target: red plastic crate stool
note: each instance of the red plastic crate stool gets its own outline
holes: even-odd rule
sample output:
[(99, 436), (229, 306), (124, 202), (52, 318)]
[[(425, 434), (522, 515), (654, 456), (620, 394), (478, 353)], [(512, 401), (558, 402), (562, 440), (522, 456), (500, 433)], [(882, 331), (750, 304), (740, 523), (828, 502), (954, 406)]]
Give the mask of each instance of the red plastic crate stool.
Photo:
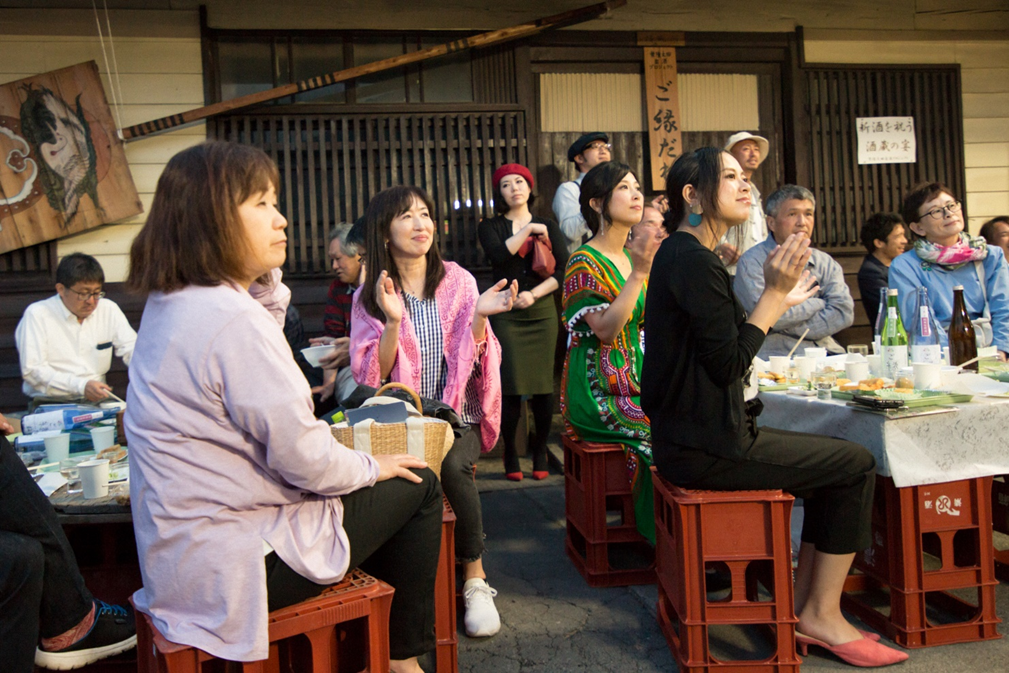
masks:
[[(903, 647), (912, 648), (1001, 638), (996, 629), (1000, 622), (995, 611), (995, 572), (992, 539), (992, 476), (941, 483), (897, 488), (891, 478), (877, 476), (873, 507), (872, 546), (862, 554), (856, 555), (854, 567), (865, 574), (849, 576), (842, 599), (842, 607), (875, 629), (885, 633)], [(866, 591), (877, 593), (884, 587), (889, 587), (889, 613), (879, 611), (879, 601)], [(978, 595), (975, 606), (950, 590), (970, 590)], [(925, 554), (939, 560), (938, 568), (926, 566)], [(943, 620), (929, 619), (930, 607), (943, 613)]]
[[(366, 652), (365, 671), (372, 673), (389, 673), (389, 615), (394, 591), (391, 586), (355, 568), (341, 582), (329, 588), (319, 596), (273, 612), (269, 616), (269, 659), (235, 664), (244, 673), (261, 673), (289, 670), (293, 673), (330, 673), (339, 670), (339, 655), (358, 656)], [(136, 612), (138, 672), (143, 673), (200, 673), (204, 662), (218, 660), (212, 655), (196, 648), (170, 642), (157, 630), (146, 613)], [(351, 626), (354, 621), (360, 629), (360, 638), (350, 640), (340, 629)]]
[(454, 529), (456, 517), (446, 497), (443, 506), (442, 537), (435, 586), (436, 673), (458, 673), (458, 650), (455, 561), (454, 542)]
[[(655, 583), (654, 549), (637, 530), (633, 500), (625, 452), (621, 445), (577, 441), (565, 434), (563, 438), (567, 532), (565, 544), (567, 554), (590, 586), (600, 587)], [(614, 521), (607, 521), (611, 513)]]
[[(1009, 475), (1003, 475), (994, 479), (992, 486), (992, 501), (993, 529), (998, 532), (1009, 535)], [(994, 552), (996, 577), (1000, 580), (1009, 582), (1009, 549), (1000, 550), (995, 548)]]
[[(779, 490), (759, 491), (698, 491), (682, 489), (664, 480), (652, 467), (656, 515), (656, 560), (658, 580), (658, 621), (681, 671), (709, 673), (718, 669), (732, 669), (754, 673), (798, 673), (800, 664), (796, 651), (794, 606), (790, 541), (790, 518), (794, 497)], [(773, 633), (774, 652), (761, 660), (722, 661), (712, 654), (708, 635), (712, 625), (742, 625), (762, 625)], [(731, 575), (731, 593), (725, 600), (709, 601), (706, 592), (706, 566), (723, 563)], [(772, 596), (768, 600), (758, 593), (758, 579)]]

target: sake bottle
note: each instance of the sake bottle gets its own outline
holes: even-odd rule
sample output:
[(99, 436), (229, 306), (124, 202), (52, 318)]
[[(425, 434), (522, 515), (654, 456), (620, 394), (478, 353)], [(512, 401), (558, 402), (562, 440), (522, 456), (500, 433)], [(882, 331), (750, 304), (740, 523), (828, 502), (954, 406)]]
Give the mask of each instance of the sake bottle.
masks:
[(907, 334), (901, 320), (898, 304), (898, 289), (889, 289), (887, 293), (886, 318), (881, 339), (881, 364), (884, 377), (897, 380), (900, 370), (908, 366), (908, 343)]
[(874, 348), (874, 353), (881, 354), (881, 338), (885, 324), (886, 314), (887, 287), (880, 287), (880, 297), (874, 329), (874, 338), (873, 342)]
[(942, 354), (933, 312), (926, 287), (919, 287), (917, 293), (917, 303), (914, 316), (914, 322), (911, 337), (911, 361), (921, 363), (932, 363), (939, 364), (942, 358)]
[[(977, 347), (974, 329), (967, 312), (963, 295), (963, 285), (953, 286), (953, 303), (951, 321), (948, 333), (949, 356), (951, 365), (959, 365), (977, 356)], [(976, 362), (965, 368), (977, 371), (978, 367)]]

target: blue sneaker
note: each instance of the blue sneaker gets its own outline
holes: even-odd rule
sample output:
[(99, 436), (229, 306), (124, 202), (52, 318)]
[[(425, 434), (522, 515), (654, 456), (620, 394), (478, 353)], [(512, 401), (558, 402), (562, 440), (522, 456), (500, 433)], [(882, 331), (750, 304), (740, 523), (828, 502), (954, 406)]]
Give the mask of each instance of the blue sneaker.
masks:
[(95, 599), (95, 620), (89, 632), (80, 640), (68, 647), (58, 651), (47, 651), (40, 647), (36, 649), (35, 664), (43, 668), (54, 670), (67, 670), (76, 669), (133, 648), (136, 644), (135, 616), (131, 606), (111, 605)]

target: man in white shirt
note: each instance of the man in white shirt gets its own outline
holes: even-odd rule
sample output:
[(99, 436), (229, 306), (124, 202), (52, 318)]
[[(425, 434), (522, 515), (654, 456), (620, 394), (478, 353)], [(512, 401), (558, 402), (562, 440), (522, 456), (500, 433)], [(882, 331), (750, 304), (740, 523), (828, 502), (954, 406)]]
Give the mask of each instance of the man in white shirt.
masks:
[(580, 136), (570, 147), (567, 155), (569, 161), (575, 163), (580, 175), (574, 180), (562, 183), (557, 189), (552, 204), (552, 208), (560, 228), (569, 241), (569, 254), (579, 247), (588, 232), (587, 226), (581, 213), (580, 200), (580, 184), (586, 173), (598, 164), (611, 160), (611, 148), (607, 134), (600, 132), (593, 132)]
[(751, 198), (750, 216), (746, 222), (731, 229), (723, 236), (715, 250), (731, 275), (735, 276), (736, 264), (740, 256), (755, 245), (765, 240), (768, 234), (760, 192), (752, 179), (753, 175), (768, 154), (769, 144), (766, 138), (743, 131), (731, 135), (723, 149), (735, 157), (740, 164), (745, 178), (749, 182)]
[(81, 401), (98, 402), (106, 398), (112, 389), (105, 382), (105, 375), (110, 368), (113, 352), (129, 364), (137, 336), (119, 307), (110, 300), (103, 300), (104, 271), (95, 258), (81, 253), (74, 253), (62, 259), (56, 273), (56, 296), (29, 305), (17, 327), (15, 336), (24, 380), (23, 392), (33, 399), (33, 406), (42, 401)]

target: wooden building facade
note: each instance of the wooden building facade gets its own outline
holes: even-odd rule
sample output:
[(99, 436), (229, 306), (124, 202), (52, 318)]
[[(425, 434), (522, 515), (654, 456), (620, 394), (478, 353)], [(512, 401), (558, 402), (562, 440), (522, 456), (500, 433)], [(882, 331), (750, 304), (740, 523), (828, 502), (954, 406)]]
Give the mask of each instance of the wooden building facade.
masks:
[[(546, 216), (557, 184), (574, 176), (565, 149), (582, 131), (609, 131), (616, 158), (629, 164), (643, 181), (650, 172), (639, 31), (683, 32), (684, 44), (676, 50), (681, 83), (683, 148), (719, 145), (735, 130), (759, 132), (770, 140), (771, 151), (755, 178), (765, 196), (783, 183), (808, 185), (817, 196), (816, 243), (844, 264), (857, 299), (858, 227), (871, 212), (899, 210), (901, 192), (920, 179), (941, 179), (963, 196), (971, 230), (990, 217), (1009, 212), (1009, 12), (995, 1), (855, 2), (829, 17), (814, 0), (799, 0), (791, 17), (765, 15), (740, 1), (733, 12), (676, 14), (655, 0), (639, 0), (604, 19), (496, 47), (411, 66), (237, 112), (127, 144), (127, 156), (146, 211), (163, 165), (175, 152), (209, 137), (255, 144), (269, 153), (281, 167), (281, 206), (290, 223), (287, 275), (309, 332), (318, 333), (329, 276), (325, 236), (334, 223), (356, 219), (372, 194), (392, 184), (417, 183), (433, 195), (443, 253), (485, 279), (488, 268), (476, 240), (476, 226), (492, 210), (491, 173), (502, 162), (523, 162), (534, 171), (539, 212)], [(203, 8), (180, 10), (161, 0), (136, 0), (110, 12), (119, 72), (107, 70), (91, 10), (63, 9), (57, 0), (31, 10), (0, 0), (0, 83), (91, 59), (98, 61), (107, 90), (115, 82), (123, 92), (120, 111), (126, 126), (212, 102), (577, 7), (581, 2), (521, 2), (502, 9), (484, 2), (480, 11), (452, 6), (432, 12), (421, 3), (391, 2), (378, 9), (359, 2), (336, 3), (324, 17), (296, 11), (301, 2), (208, 0)], [(144, 215), (0, 257), (0, 411), (23, 406), (13, 331), (26, 304), (52, 294), (54, 267), (61, 256), (78, 250), (97, 256), (106, 270), (109, 293), (138, 325), (143, 301), (122, 292), (129, 245), (144, 220)], [(916, 164), (857, 165), (852, 137), (855, 117), (913, 115), (918, 146)], [(857, 301), (856, 325), (847, 337), (866, 340), (866, 320)], [(125, 371), (117, 371), (111, 382), (125, 384)], [(946, 7), (944, 22), (934, 19)]]

